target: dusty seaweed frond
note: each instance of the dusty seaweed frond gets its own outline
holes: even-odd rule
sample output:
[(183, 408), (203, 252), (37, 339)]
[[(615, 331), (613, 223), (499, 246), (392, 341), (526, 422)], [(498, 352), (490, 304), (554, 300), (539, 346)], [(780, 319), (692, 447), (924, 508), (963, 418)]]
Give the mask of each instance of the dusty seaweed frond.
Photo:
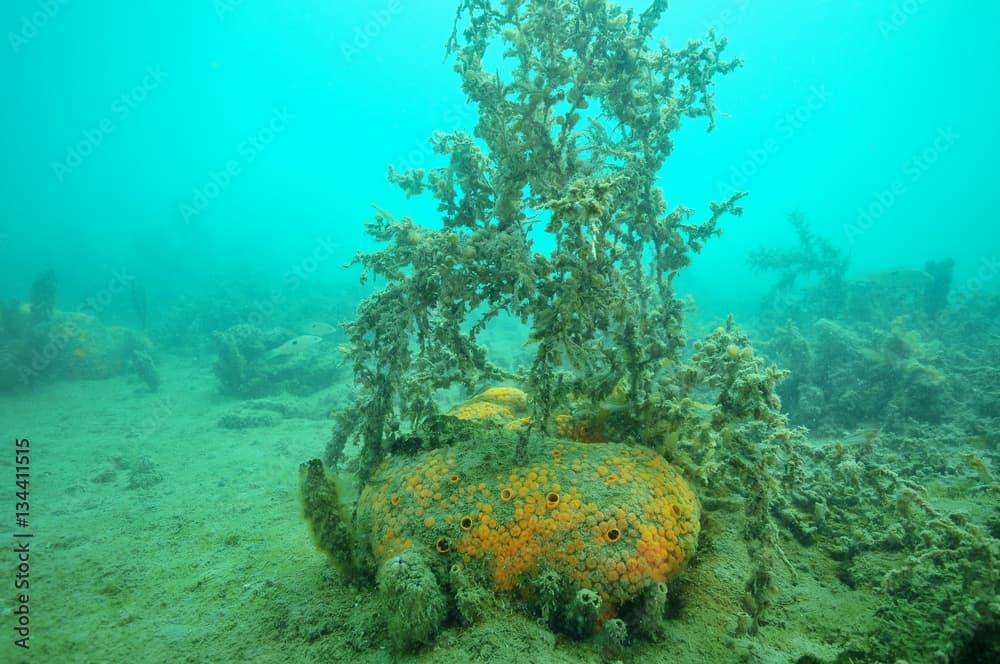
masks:
[(711, 131), (718, 113), (713, 94), (714, 79), (741, 65), (721, 58), (727, 40), (712, 33), (679, 49), (653, 44), (653, 32), (668, 3), (657, 0), (641, 13), (602, 0), (461, 1), (447, 48), (468, 99), (479, 109), (474, 133), (437, 132), (430, 142), (447, 164), (429, 169), (389, 170), (389, 177), (409, 195), (430, 192), (437, 200), (441, 227), (432, 227), (379, 210), (365, 230), (385, 247), (354, 257), (364, 279), (381, 276), (386, 284), (359, 306), (357, 318), (347, 325), (347, 349), (359, 395), (335, 433), (328, 456), (335, 461), (347, 437), (362, 441), (361, 477), (366, 477), (390, 447), (387, 439), (435, 414), (434, 392), (457, 384), (469, 388), (508, 376), (490, 361), (478, 337), (489, 322), (503, 313), (528, 324), (536, 356), (520, 377), (533, 398), (532, 426), (545, 431), (556, 406), (570, 395), (598, 403), (618, 388), (630, 409), (647, 411), (661, 368), (677, 360), (683, 345), (682, 304), (673, 292), (673, 279), (715, 234), (723, 214), (740, 214), (741, 191), (709, 205), (710, 215), (696, 222), (692, 208), (668, 205), (657, 181), (659, 170), (673, 149), (672, 136), (684, 119), (706, 117)]

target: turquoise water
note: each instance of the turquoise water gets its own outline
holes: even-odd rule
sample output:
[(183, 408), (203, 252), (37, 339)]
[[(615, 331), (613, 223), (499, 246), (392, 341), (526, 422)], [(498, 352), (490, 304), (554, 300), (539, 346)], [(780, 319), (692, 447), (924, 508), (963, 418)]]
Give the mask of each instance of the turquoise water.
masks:
[[(134, 3), (8, 2), (0, 11), (5, 33), (0, 69), (10, 95), (0, 114), (8, 167), (0, 185), (0, 250), (6, 270), (0, 296), (22, 298), (38, 268), (55, 267), (61, 277), (60, 305), (69, 307), (102, 287), (116, 268), (135, 274), (160, 303), (207, 286), (223, 275), (243, 274), (267, 283), (313, 252), (317, 238), (334, 235), (341, 252), (315, 275), (326, 283), (353, 278), (339, 267), (358, 245), (372, 202), (432, 225), (436, 219), (429, 201), (405, 200), (384, 178), (386, 163), (408, 166), (434, 164), (425, 138), (435, 129), (471, 128), (474, 122), (449, 65), (441, 62), (454, 11), (451, 2), (282, 3), (222, 0), (137, 7)], [(701, 209), (735, 188), (750, 191), (744, 218), (725, 222), (725, 237), (712, 243), (684, 280), (704, 306), (723, 313), (766, 286), (747, 277), (744, 258), (749, 248), (782, 241), (784, 212), (801, 207), (817, 229), (850, 252), (852, 271), (922, 265), (925, 260), (954, 257), (956, 285), (983, 275), (995, 286), (1000, 237), (993, 229), (989, 159), (1000, 138), (992, 114), (996, 103), (988, 44), (1000, 10), (980, 3), (910, 2), (673, 2), (660, 31), (678, 45), (712, 25), (731, 39), (728, 54), (745, 58), (746, 67), (718, 81), (718, 105), (728, 114), (709, 135), (701, 122), (688, 121), (662, 174), (668, 201)]]
[[(477, 118), (444, 51), (458, 2), (213, 0), (156, 3), (11, 0), (0, 5), (0, 79), (8, 93), (0, 107), (5, 166), (0, 185), (0, 431), (32, 440), (33, 652), (0, 643), (0, 661), (66, 662), (393, 661), (391, 640), (420, 661), (602, 661), (945, 662), (995, 662), (999, 640), (1000, 478), (1000, 234), (996, 227), (994, 157), (1000, 147), (994, 45), (1000, 7), (965, 1), (674, 1), (656, 34), (677, 47), (716, 29), (744, 66), (716, 80), (717, 126), (685, 118), (659, 180), (671, 209), (682, 204), (707, 219), (710, 203), (746, 190), (741, 217), (730, 216), (674, 283), (686, 320), (644, 336), (676, 343), (678, 352), (650, 343), (644, 371), (623, 377), (634, 356), (597, 367), (601, 400), (566, 388), (548, 414), (568, 439), (653, 446), (689, 480), (702, 508), (700, 547), (666, 594), (664, 580), (599, 615), (565, 588), (505, 595), (473, 574), (408, 559), (435, 591), (435, 623), (414, 637), (393, 596), (373, 582), (398, 571), (363, 547), (381, 535), (348, 513), (365, 476), (389, 449), (404, 461), (419, 448), (450, 445), (454, 417), (441, 429), (381, 427), (377, 459), (359, 452), (348, 425), (375, 419), (364, 381), (380, 347), (359, 351), (371, 337), (338, 329), (372, 289), (347, 262), (379, 246), (364, 232), (376, 206), (435, 229), (441, 217), (431, 196), (410, 198), (386, 180), (386, 170), (442, 166), (427, 140), (433, 131), (473, 130)], [(473, 467), (489, 435), (531, 437), (537, 397), (509, 389), (496, 403), (452, 383), (429, 394), (440, 412), (483, 420), (459, 431)], [(518, 323), (500, 316), (479, 339), (503, 371), (532, 366), (537, 348)], [(464, 513), (406, 523), (442, 554), (458, 553)], [(418, 400), (438, 369), (392, 364), (378, 367), (400, 401)], [(340, 478), (316, 473), (306, 524), (299, 501), (298, 464), (320, 457)], [(602, 630), (616, 610), (643, 630), (615, 641)], [(6, 634), (24, 600), (0, 592), (0, 626)], [(630, 515), (591, 548), (628, 540), (638, 519)], [(630, 322), (616, 315), (602, 341), (620, 352)], [(386, 316), (389, 342), (407, 356), (417, 345)], [(328, 538), (319, 545), (342, 558), (337, 570), (310, 539), (309, 527)], [(413, 232), (399, 241), (429, 247), (443, 236)], [(15, 471), (12, 459), (0, 457), (0, 481)]]

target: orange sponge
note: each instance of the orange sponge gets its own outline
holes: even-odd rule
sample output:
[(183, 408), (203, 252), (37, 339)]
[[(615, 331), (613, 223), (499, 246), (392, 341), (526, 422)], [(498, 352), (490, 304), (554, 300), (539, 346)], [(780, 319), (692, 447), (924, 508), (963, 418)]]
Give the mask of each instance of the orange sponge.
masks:
[(590, 590), (599, 595), (608, 613), (676, 575), (695, 552), (699, 530), (699, 504), (689, 485), (661, 456), (646, 448), (612, 443), (583, 444), (563, 439), (537, 440), (529, 444), (526, 462), (514, 466), (513, 443), (500, 437), (493, 450), (460, 445), (411, 456), (393, 456), (383, 463), (359, 497), (356, 523), (377, 564), (411, 549), (447, 564), (446, 569), (459, 564), (478, 577), (487, 579), (497, 591), (517, 591), (520, 597), (532, 594), (540, 574), (556, 574), (563, 588)]

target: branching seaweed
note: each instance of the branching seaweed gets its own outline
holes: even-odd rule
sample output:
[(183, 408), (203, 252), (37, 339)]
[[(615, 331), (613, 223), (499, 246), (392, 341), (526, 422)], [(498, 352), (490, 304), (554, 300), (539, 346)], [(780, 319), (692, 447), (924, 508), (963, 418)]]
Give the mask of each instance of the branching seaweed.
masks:
[(327, 456), (335, 462), (351, 437), (362, 441), (361, 476), (366, 477), (390, 447), (390, 439), (404, 427), (413, 427), (436, 412), (433, 391), (458, 383), (470, 387), (506, 376), (489, 359), (478, 338), (485, 326), (503, 312), (529, 325), (536, 350), (532, 365), (522, 377), (533, 398), (533, 426), (546, 428), (555, 407), (570, 393), (597, 403), (619, 388), (634, 411), (647, 409), (660, 368), (677, 360), (683, 344), (681, 303), (674, 295), (672, 281), (717, 229), (723, 214), (740, 214), (740, 192), (710, 206), (710, 216), (696, 223), (692, 208), (668, 205), (656, 181), (660, 168), (673, 149), (672, 136), (684, 118), (707, 118), (711, 131), (718, 113), (712, 90), (714, 78), (737, 67), (741, 61), (720, 59), (727, 41), (711, 34), (680, 49), (651, 45), (653, 32), (668, 3), (657, 0), (639, 14), (603, 0), (462, 0), (446, 50), (462, 80), (462, 89), (480, 113), (473, 137), (463, 132), (435, 133), (431, 144), (448, 165), (430, 169), (389, 170), (389, 178), (411, 195), (430, 192), (438, 201), (442, 227), (432, 229), (380, 210), (366, 231), (385, 248), (354, 257), (366, 277), (384, 277), (386, 286), (360, 304), (357, 318), (346, 326), (358, 397), (339, 420)]

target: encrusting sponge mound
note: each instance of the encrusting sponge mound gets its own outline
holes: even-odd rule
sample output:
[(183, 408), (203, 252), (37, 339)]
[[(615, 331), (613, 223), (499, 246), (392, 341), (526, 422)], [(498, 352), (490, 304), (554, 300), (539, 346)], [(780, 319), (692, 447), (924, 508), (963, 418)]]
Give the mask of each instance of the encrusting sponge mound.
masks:
[(366, 540), (377, 565), (410, 549), (465, 567), (492, 584), (493, 590), (530, 592), (541, 572), (557, 573), (565, 585), (597, 592), (608, 611), (638, 597), (650, 586), (670, 580), (695, 552), (699, 530), (699, 505), (690, 487), (661, 456), (646, 448), (607, 443), (587, 444), (558, 439), (529, 446), (527, 462), (511, 467), (509, 454), (475, 455), (476, 466), (468, 463), (456, 449), (437, 449), (411, 457), (393, 457), (384, 462), (361, 494), (355, 519), (361, 537)]
[[(329, 551), (345, 572), (375, 578), (386, 606), (387, 624), (394, 646), (403, 651), (431, 641), (450, 614), (474, 623), (496, 592), (539, 615), (555, 629), (583, 638), (599, 630), (610, 619), (641, 633), (658, 634), (662, 629), (667, 582), (681, 571), (695, 552), (700, 528), (700, 505), (689, 485), (661, 455), (644, 447), (605, 442), (589, 443), (562, 438), (533, 437), (525, 447), (518, 445), (518, 435), (491, 413), (462, 413), (473, 423), (472, 435), (448, 437), (450, 444), (415, 453), (396, 453), (385, 459), (363, 488), (351, 519), (333, 497), (337, 482), (326, 476), (319, 460), (304, 465), (302, 490), (306, 515), (319, 546)], [(482, 398), (469, 405), (491, 404)]]

